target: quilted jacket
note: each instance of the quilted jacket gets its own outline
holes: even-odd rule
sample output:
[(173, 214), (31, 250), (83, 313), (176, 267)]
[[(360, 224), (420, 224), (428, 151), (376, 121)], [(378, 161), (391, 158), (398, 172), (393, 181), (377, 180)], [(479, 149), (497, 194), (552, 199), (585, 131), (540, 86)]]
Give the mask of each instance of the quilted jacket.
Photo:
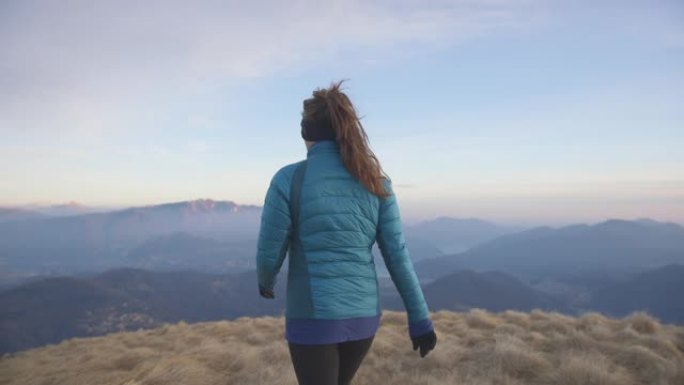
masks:
[(300, 162), (289, 164), (279, 169), (273, 176), (264, 201), (257, 251), (257, 269), (258, 283), (263, 288), (272, 290), (287, 253), (289, 257), (285, 318), (331, 319), (376, 316), (381, 314), (378, 281), (371, 247), (377, 242), (386, 266), (407, 310), (407, 321), (412, 329), (418, 325), (431, 327), (427, 305), (405, 244), (397, 201), (390, 180), (384, 179), (385, 187), (392, 195), (384, 200), (371, 193), (355, 178), (344, 167), (336, 141), (318, 141), (309, 148), (301, 188), (298, 224), (298, 241), (289, 242), (292, 220), (290, 213), (290, 191), (294, 170)]

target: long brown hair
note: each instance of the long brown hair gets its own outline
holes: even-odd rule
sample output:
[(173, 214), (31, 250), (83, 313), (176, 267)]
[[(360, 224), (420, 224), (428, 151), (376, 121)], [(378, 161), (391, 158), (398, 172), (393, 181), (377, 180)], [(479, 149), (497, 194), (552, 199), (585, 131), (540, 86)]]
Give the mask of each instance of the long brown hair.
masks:
[(323, 89), (319, 88), (314, 91), (313, 97), (303, 101), (304, 106), (303, 117), (326, 124), (330, 124), (335, 133), (336, 141), (340, 148), (341, 157), (345, 168), (365, 186), (367, 190), (382, 198), (387, 198), (390, 194), (385, 190), (382, 179), (390, 179), (383, 170), (378, 159), (370, 148), (367, 135), (353, 105), (347, 95), (341, 91), (341, 86), (345, 79), (331, 84), (328, 88)]

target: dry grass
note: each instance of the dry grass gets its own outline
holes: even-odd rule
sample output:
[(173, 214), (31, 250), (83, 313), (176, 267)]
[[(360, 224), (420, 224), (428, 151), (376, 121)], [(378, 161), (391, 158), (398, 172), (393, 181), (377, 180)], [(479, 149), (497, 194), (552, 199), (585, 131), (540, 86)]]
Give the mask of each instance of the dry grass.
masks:
[[(527, 313), (508, 311), (496, 315), (479, 309), (466, 313), (442, 311), (431, 314), (439, 338), (437, 348), (422, 360), (411, 347), (404, 313), (384, 311), (381, 327), (371, 348), (354, 381), (356, 385), (385, 384), (506, 384), (511, 385), (534, 384), (585, 385), (684, 384), (684, 328), (664, 325), (645, 313), (636, 313), (619, 321), (591, 312), (579, 318), (538, 311)], [(232, 321), (168, 325), (152, 330), (117, 333), (102, 337), (77, 339), (4, 357), (0, 361), (0, 384), (42, 385), (55, 384), (85, 385), (222, 384), (296, 384), (284, 335), (284, 319), (275, 317), (243, 318)]]

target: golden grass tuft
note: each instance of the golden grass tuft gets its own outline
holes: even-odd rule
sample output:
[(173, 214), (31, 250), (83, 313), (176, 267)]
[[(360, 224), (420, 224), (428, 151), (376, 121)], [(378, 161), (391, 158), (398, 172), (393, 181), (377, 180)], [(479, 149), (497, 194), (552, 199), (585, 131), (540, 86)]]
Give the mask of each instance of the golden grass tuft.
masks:
[(468, 325), (472, 328), (477, 329), (493, 329), (501, 322), (499, 318), (488, 312), (482, 309), (477, 309), (477, 308), (469, 311), (466, 315), (466, 321)]
[(624, 323), (639, 333), (644, 334), (655, 334), (659, 331), (660, 325), (658, 321), (655, 318), (644, 312), (635, 312), (629, 316), (624, 319)]
[[(381, 326), (371, 348), (354, 381), (354, 385), (389, 384), (541, 385), (546, 384), (571, 385), (591, 385), (684, 384), (684, 328), (660, 323), (648, 314), (636, 313), (617, 321), (596, 313), (588, 313), (578, 318), (536, 310), (530, 313), (511, 311), (496, 313), (475, 309), (465, 313), (442, 311), (431, 314), (439, 340), (436, 349), (423, 359), (411, 348), (405, 312), (384, 311)], [(133, 385), (186, 384), (190, 385), (271, 384), (295, 385), (296, 381), (284, 335), (284, 319), (280, 317), (240, 318), (235, 320), (189, 324), (183, 322), (154, 329), (117, 333), (95, 338), (75, 338), (62, 343), (5, 356), (0, 359), (0, 385), (36, 385), (59, 384), (82, 385)]]
[(490, 354), (491, 366), (497, 370), (511, 377), (526, 380), (536, 377), (537, 373), (542, 373), (551, 370), (551, 364), (541, 353), (532, 348), (520, 339), (516, 337), (508, 335), (501, 335), (496, 341)]
[(572, 354), (566, 354), (560, 357), (559, 362), (559, 366), (553, 370), (546, 373), (548, 383), (559, 385), (630, 385), (635, 384), (634, 378), (631, 376), (626, 368), (618, 366), (605, 356), (595, 352), (576, 352)]

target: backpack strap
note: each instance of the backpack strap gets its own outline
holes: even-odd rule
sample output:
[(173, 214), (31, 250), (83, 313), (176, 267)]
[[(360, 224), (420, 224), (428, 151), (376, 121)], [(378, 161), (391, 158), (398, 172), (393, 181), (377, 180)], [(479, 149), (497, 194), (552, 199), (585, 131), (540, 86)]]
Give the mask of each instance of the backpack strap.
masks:
[(292, 223), (290, 236), (291, 238), (291, 242), (295, 240), (298, 235), (298, 226), (300, 202), (301, 190), (307, 165), (307, 160), (302, 160), (296, 167), (291, 184), (289, 205), (291, 221)]

